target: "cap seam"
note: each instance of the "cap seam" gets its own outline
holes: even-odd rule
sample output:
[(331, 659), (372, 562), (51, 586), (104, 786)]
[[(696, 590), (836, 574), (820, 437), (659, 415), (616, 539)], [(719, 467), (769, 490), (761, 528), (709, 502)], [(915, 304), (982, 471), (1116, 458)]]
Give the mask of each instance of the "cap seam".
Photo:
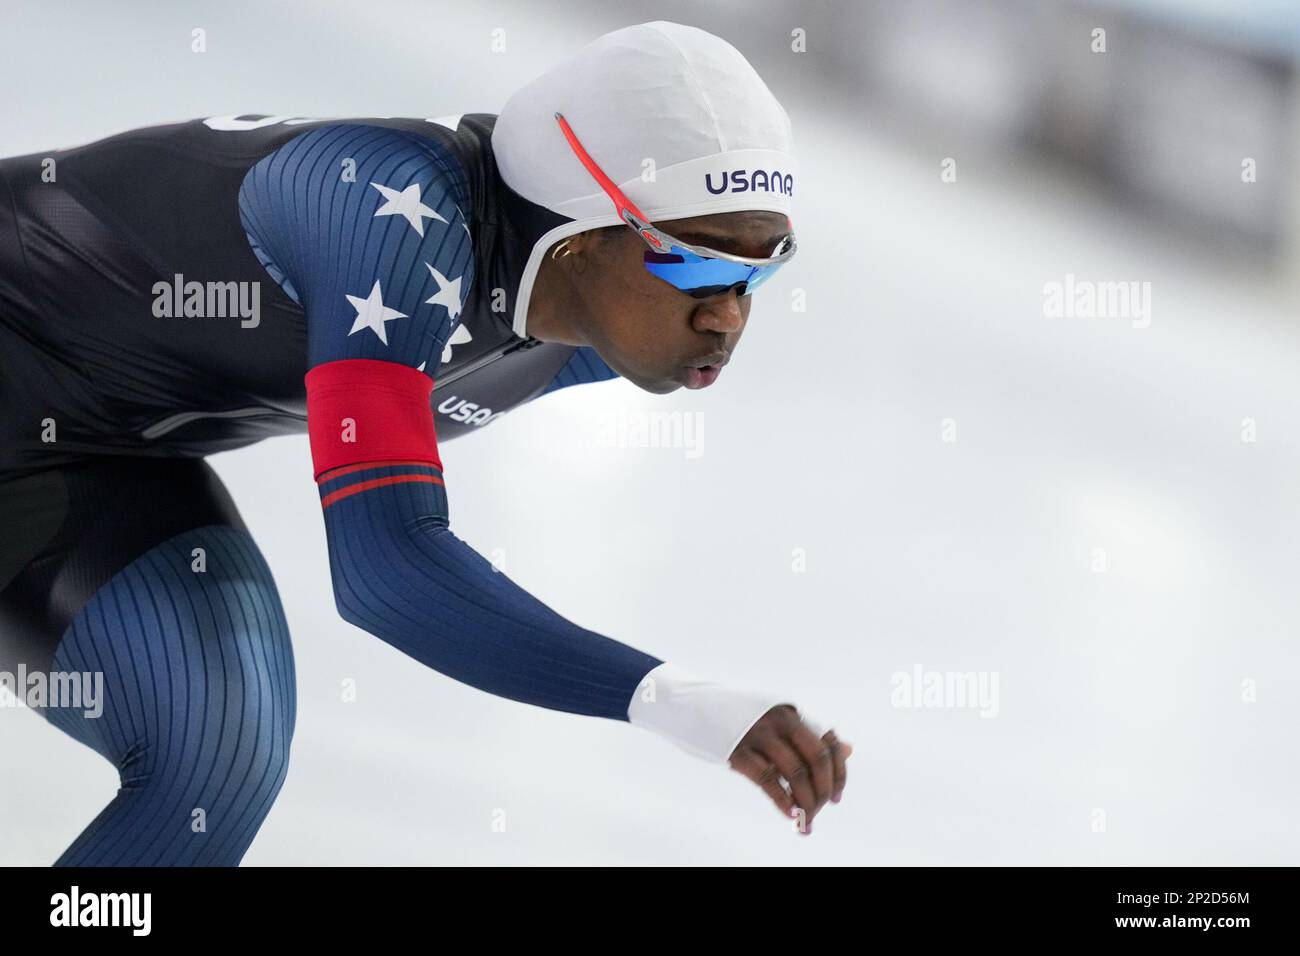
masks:
[(703, 104), (714, 127), (716, 140), (720, 151), (725, 152), (729, 151), (729, 147), (725, 141), (717, 114), (702, 82), (698, 76), (694, 66), (674, 38), (659, 26), (659, 22), (648, 23), (667, 40), (680, 57), (688, 72), (691, 84), (696, 90)]

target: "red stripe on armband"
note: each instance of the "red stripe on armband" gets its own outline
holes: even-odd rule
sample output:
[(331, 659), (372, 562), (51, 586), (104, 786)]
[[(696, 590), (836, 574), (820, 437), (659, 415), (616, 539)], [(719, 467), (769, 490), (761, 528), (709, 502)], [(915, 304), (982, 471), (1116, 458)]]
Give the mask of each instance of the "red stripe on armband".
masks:
[(406, 483), (426, 483), (440, 485), (445, 484), (441, 478), (431, 475), (399, 475), (359, 482), (340, 489), (322, 497), (321, 502), (322, 508), (327, 508), (338, 501), (359, 493), (377, 488)]
[(307, 395), (308, 427), (315, 477), (333, 469), (364, 462), (399, 461), (429, 463), (441, 469), (430, 402), (433, 382), (427, 375), (411, 367), (381, 360), (353, 359), (325, 363), (310, 370), (305, 377)]

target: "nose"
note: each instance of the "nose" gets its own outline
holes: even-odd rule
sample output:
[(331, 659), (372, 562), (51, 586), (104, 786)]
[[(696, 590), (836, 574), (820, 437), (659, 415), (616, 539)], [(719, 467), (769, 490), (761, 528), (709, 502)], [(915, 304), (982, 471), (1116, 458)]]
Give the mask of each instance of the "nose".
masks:
[(741, 298), (734, 288), (728, 292), (703, 301), (696, 310), (693, 319), (696, 330), (702, 332), (713, 332), (725, 334), (733, 334), (742, 330), (745, 322), (748, 302), (742, 305)]

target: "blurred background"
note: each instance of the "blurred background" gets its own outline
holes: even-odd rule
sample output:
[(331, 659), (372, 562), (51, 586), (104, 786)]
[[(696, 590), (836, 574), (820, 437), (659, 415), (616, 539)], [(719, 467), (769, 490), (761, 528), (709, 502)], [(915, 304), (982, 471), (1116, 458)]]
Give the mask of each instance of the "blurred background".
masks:
[[(78, 144), (133, 127), (203, 116), (256, 112), (321, 117), (497, 112), (514, 89), (605, 31), (658, 17), (723, 35), (750, 59), (791, 115), (801, 167), (794, 209), (801, 254), (757, 295), (742, 348), (713, 389), (654, 397), (620, 380), (551, 394), (444, 448), (454, 529), (519, 583), (574, 621), (718, 679), (780, 690), (856, 746), (848, 790), (803, 839), (738, 775), (693, 759), (637, 728), (543, 711), (490, 697), (430, 672), (335, 616), (305, 436), (279, 439), (214, 458), (276, 574), (295, 639), (299, 708), (289, 779), (244, 864), (1296, 864), (1298, 855), (1300, 472), (1300, 213), (1295, 176), (1300, 15), (1283, 0), (768, 2), (281, 2), (101, 4), (10, 0), (0, 41), (0, 155)], [(117, 774), (105, 761), (27, 712), (0, 708), (0, 863), (46, 865), (114, 795)], [(996, 708), (904, 706), (898, 674), (996, 674)], [(688, 415), (699, 446), (610, 443), (610, 422)], [(1075, 297), (1118, 285), (1133, 292), (1116, 312)], [(191, 53), (192, 29), (206, 30), (207, 52)]]

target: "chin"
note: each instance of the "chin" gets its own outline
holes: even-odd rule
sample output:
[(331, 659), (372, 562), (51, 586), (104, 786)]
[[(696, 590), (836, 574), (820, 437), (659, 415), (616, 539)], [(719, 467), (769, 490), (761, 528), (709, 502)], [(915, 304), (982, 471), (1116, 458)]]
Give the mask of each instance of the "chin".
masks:
[(672, 378), (654, 379), (647, 379), (640, 377), (634, 377), (624, 374), (623, 378), (642, 390), (654, 394), (667, 394), (675, 391), (683, 387), (683, 383)]
[(653, 394), (669, 394), (684, 387), (683, 383), (670, 379), (647, 384), (637, 383), (640, 388)]

